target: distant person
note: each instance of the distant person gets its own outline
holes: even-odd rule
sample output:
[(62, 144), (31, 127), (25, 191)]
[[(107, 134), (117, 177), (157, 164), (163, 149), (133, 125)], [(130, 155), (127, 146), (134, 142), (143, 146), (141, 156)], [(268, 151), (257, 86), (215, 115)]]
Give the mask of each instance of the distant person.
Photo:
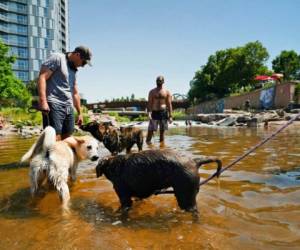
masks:
[(83, 67), (87, 64), (91, 65), (90, 61), (92, 56), (91, 50), (84, 46), (78, 46), (73, 52), (63, 53), (54, 53), (42, 64), (38, 80), (39, 104), (39, 108), (43, 113), (43, 126), (44, 128), (49, 125), (55, 129), (57, 136), (57, 140), (62, 140), (68, 137), (73, 133), (74, 127), (74, 121), (73, 106), (77, 110), (78, 116), (77, 123), (80, 127), (83, 121), (83, 117), (81, 111), (80, 98), (76, 78), (76, 74), (79, 67)]
[(187, 126), (191, 126), (192, 124), (193, 123), (189, 120), (185, 120), (185, 125)]
[(250, 101), (248, 98), (245, 102), (244, 106), (245, 110), (245, 111), (249, 112), (251, 107), (250, 105)]
[(148, 132), (146, 141), (149, 145), (153, 136), (154, 131), (157, 131), (158, 127), (160, 132), (160, 142), (164, 142), (164, 134), (168, 127), (168, 120), (171, 124), (172, 120), (172, 98), (171, 94), (168, 90), (163, 87), (164, 81), (164, 76), (157, 76), (156, 83), (157, 87), (153, 89), (149, 92), (148, 101), (148, 111), (149, 121)]

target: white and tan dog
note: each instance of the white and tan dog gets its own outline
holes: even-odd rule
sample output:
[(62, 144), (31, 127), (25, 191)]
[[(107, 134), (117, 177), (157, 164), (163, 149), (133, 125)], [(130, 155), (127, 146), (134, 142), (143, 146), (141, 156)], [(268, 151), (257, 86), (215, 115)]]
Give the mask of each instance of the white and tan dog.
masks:
[(99, 148), (97, 140), (90, 136), (70, 137), (62, 141), (56, 141), (56, 135), (55, 130), (48, 125), (42, 133), (36, 142), (32, 146), (26, 154), (22, 157), (21, 162), (30, 161), (30, 172), (31, 194), (34, 196), (40, 188), (46, 178), (56, 189), (63, 204), (63, 208), (68, 209), (68, 203), (70, 199), (69, 188), (67, 183), (69, 175), (70, 175), (72, 181), (76, 181), (76, 172), (79, 161), (88, 159), (94, 161), (95, 161), (99, 158), (98, 153), (98, 148)]

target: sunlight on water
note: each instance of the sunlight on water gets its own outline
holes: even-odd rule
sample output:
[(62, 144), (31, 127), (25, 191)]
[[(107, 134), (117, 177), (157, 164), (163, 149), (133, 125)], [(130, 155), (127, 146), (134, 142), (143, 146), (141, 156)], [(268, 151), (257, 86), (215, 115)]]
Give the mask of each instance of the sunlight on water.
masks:
[[(163, 195), (153, 196), (147, 199), (135, 201), (132, 209), (127, 218), (118, 213), (119, 202), (111, 183), (103, 177), (97, 179), (95, 173), (95, 163), (85, 162), (80, 165), (77, 182), (71, 188), (71, 214), (62, 214), (58, 197), (55, 191), (49, 191), (42, 197), (32, 200), (29, 191), (28, 168), (0, 170), (0, 226), (1, 249), (239, 249), (299, 249), (300, 241), (300, 132), (298, 127), (292, 125), (259, 149), (227, 171), (223, 173), (219, 180), (213, 180), (201, 188), (197, 198), (199, 215), (196, 217), (179, 209), (173, 195)], [(268, 131), (263, 129), (197, 127), (172, 129), (167, 133), (165, 145), (160, 145), (156, 135), (153, 145), (144, 149), (172, 148), (187, 157), (194, 158), (200, 155), (215, 156), (219, 157), (225, 166), (277, 129), (271, 126)], [(34, 139), (21, 139), (14, 137), (0, 138), (0, 165), (18, 161), (34, 141)], [(199, 172), (203, 179), (213, 172), (214, 166), (208, 165)], [(101, 146), (101, 157), (109, 156), (109, 152)]]

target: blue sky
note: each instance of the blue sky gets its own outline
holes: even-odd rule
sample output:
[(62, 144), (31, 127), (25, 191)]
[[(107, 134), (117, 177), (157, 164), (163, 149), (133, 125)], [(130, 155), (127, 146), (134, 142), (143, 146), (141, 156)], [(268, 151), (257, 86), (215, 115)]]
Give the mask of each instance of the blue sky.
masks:
[(90, 102), (109, 100), (115, 97), (128, 96), (134, 93), (136, 97), (147, 97), (149, 90), (155, 86), (155, 78), (159, 75), (165, 75), (165, 86), (173, 93), (187, 94), (189, 87), (189, 82), (200, 67), (206, 63), (209, 56), (219, 50), (243, 45), (249, 42), (259, 40), (267, 49), (270, 55), (268, 66), (271, 67), (271, 61), (283, 50), (295, 50), (299, 55), (300, 51), (300, 28), (299, 23), (300, 1), (295, 0), (185, 0), (86, 0), (70, 0), (70, 45), (71, 49), (81, 44), (90, 47), (93, 52), (93, 67), (86, 67), (78, 72), (78, 81), (80, 93)]

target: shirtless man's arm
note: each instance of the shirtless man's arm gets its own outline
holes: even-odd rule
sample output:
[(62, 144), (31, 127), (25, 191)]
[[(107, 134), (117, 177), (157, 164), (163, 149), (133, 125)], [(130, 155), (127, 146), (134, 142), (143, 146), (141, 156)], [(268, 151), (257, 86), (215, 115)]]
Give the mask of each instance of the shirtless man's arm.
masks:
[(169, 122), (172, 122), (172, 97), (169, 91), (168, 92), (167, 97), (167, 101), (166, 105), (167, 103), (167, 108), (169, 113), (169, 117), (167, 118), (169, 118)]
[(152, 89), (149, 93), (148, 98), (148, 108), (147, 106), (148, 117), (151, 121), (151, 118), (152, 120), (151, 113), (153, 109), (153, 94)]

